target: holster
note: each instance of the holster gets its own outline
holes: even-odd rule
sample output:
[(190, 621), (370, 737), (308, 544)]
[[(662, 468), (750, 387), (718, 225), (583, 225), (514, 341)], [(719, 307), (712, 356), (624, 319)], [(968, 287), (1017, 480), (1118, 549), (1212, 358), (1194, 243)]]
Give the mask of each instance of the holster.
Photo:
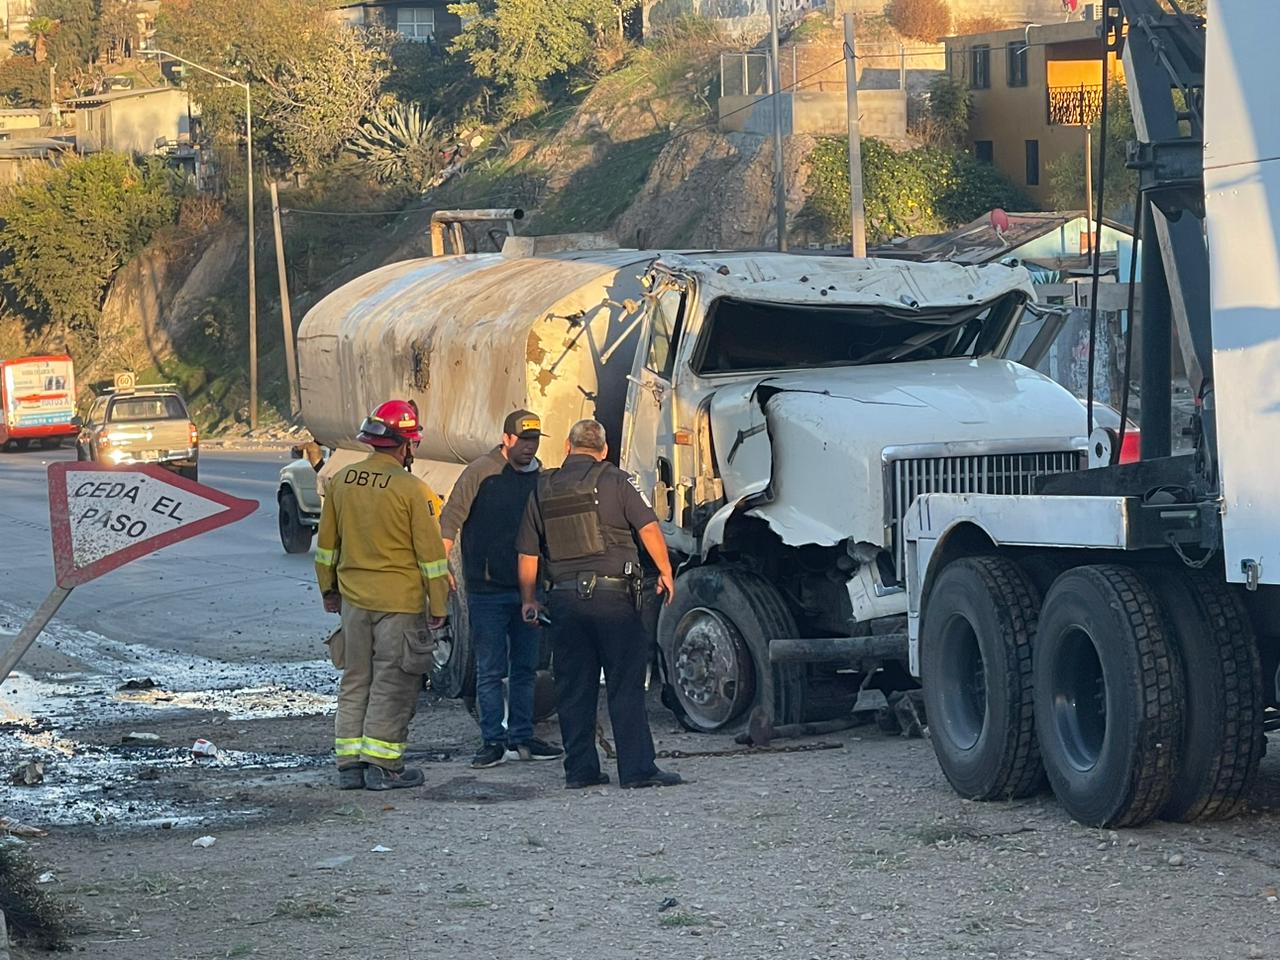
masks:
[(576, 588), (578, 599), (588, 600), (592, 598), (596, 589), (597, 579), (597, 575), (593, 572), (591, 573), (582, 573), (578, 574), (576, 582)]

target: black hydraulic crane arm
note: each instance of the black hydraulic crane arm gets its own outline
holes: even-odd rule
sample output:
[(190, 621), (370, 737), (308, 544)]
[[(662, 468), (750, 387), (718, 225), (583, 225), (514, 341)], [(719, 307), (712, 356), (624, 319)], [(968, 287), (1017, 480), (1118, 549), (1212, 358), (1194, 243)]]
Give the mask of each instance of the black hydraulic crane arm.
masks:
[(1204, 230), (1203, 141), (1205, 30), (1204, 20), (1183, 13), (1174, 0), (1113, 0), (1105, 0), (1103, 25), (1106, 50), (1121, 53), (1138, 140), (1128, 147), (1127, 165), (1138, 171), (1145, 226), (1142, 263), (1141, 416), (1143, 460), (1168, 456), (1171, 448), (1171, 356), (1174, 331), (1201, 417), (1197, 438), (1203, 476), (1213, 478), (1216, 460), (1212, 422), (1212, 355), (1209, 294), (1209, 261)]

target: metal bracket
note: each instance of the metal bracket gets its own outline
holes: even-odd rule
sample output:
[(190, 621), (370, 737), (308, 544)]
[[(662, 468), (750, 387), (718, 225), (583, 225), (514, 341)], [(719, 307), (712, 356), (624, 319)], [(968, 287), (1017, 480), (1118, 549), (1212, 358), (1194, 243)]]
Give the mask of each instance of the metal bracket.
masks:
[(1241, 562), (1241, 571), (1245, 577), (1245, 583), (1246, 589), (1252, 592), (1257, 590), (1261, 576), (1261, 564), (1257, 560), (1251, 559), (1243, 559)]

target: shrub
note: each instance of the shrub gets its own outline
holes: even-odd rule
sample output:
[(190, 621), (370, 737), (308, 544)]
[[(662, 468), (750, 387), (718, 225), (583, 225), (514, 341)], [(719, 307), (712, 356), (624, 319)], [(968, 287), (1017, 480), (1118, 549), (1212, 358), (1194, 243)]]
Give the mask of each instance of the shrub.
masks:
[(4, 913), (11, 935), (16, 941), (47, 949), (65, 948), (68, 931), (69, 908), (52, 897), (38, 886), (38, 869), (28, 856), (10, 846), (0, 846), (0, 912)]
[(48, 65), (37, 63), (33, 58), (15, 56), (0, 62), (0, 96), (12, 107), (36, 107), (49, 105), (49, 85), (50, 77)]
[(32, 165), (25, 179), (0, 194), (0, 219), (5, 223), (0, 235), (0, 251), (6, 262), (0, 274), (18, 300), (40, 323), (56, 325), (62, 332), (94, 325), (108, 286), (116, 271), (145, 245), (158, 229), (174, 221), (177, 205), (172, 177), (157, 160), (140, 167), (124, 154), (104, 153), (81, 159), (67, 158), (60, 167)]
[(890, 0), (885, 9), (885, 16), (897, 32), (906, 37), (933, 43), (950, 32), (951, 26), (951, 12), (945, 0)]
[(954, 31), (956, 35), (968, 35), (1002, 31), (1010, 28), (1010, 23), (1002, 18), (988, 15), (982, 15), (963, 18), (956, 22)]
[[(867, 243), (882, 243), (899, 236), (935, 233), (968, 221), (996, 207), (1020, 211), (1032, 208), (1029, 199), (993, 167), (961, 152), (926, 146), (897, 154), (880, 140), (868, 139), (862, 142), (863, 178)], [(810, 195), (796, 225), (832, 239), (848, 240), (849, 189), (846, 139), (825, 139), (808, 155)]]

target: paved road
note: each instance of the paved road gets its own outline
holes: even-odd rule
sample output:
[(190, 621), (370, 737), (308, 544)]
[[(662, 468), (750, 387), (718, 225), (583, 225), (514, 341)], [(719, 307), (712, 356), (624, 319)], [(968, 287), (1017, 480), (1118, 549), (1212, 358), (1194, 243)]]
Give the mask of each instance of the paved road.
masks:
[[(233, 661), (306, 660), (324, 655), (320, 644), (337, 621), (323, 612), (315, 589), (311, 555), (285, 555), (277, 538), (275, 494), (278, 474), (288, 452), (206, 452), (201, 457), (201, 481), (235, 496), (259, 501), (259, 510), (241, 522), (166, 548), (75, 590), (58, 615), (62, 626), (103, 635), (107, 640)], [(38, 605), (53, 584), (45, 471), (51, 459), (75, 459), (71, 450), (0, 454), (0, 633), (17, 630), (19, 618)], [(57, 670), (88, 666), (44, 643), (23, 662), (23, 670)]]

